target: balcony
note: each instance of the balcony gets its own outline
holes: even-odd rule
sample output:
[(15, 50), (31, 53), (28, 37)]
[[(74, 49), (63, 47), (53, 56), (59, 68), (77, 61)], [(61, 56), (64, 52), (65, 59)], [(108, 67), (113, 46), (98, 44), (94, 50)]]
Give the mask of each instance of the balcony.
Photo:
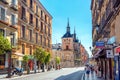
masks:
[(0, 0), (2, 2), (5, 4), (9, 4), (9, 1), (7, 0)]
[(10, 7), (14, 10), (17, 11), (18, 11), (18, 7), (17, 4), (11, 3)]
[(19, 39), (26, 41), (27, 41), (27, 38), (26, 37), (22, 37)]
[(101, 10), (103, 2), (105, 1), (103, 0), (98, 0), (98, 10)]
[(32, 39), (28, 40), (32, 43), (34, 43), (34, 40)]
[(28, 22), (26, 17), (24, 16), (21, 17), (21, 18), (23, 21)]
[(9, 24), (9, 18), (5, 17), (2, 16), (4, 15), (0, 15), (1, 16), (3, 17), (0, 18), (0, 22), (1, 20), (4, 24), (5, 23)]
[(22, 2), (26, 7), (27, 5), (27, 0), (22, 0)]
[(39, 27), (35, 27), (35, 29), (39, 31)]
[(118, 7), (120, 3), (120, 0), (114, 0), (113, 2), (112, 0), (113, 6), (114, 8)]
[(39, 17), (39, 13), (38, 12), (34, 13), (37, 14), (35, 15)]
[(34, 11), (33, 6), (29, 6), (31, 7), (29, 8), (33, 13)]
[(32, 23), (30, 20), (30, 24), (29, 22), (30, 26), (34, 27), (33, 21)]

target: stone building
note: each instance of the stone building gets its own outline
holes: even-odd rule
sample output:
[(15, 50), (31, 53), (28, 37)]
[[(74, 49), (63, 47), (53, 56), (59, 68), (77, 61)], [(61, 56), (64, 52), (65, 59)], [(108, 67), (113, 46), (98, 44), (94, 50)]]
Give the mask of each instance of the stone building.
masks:
[[(9, 39), (9, 33), (14, 33), (12, 40), (13, 45), (12, 56), (12, 65), (17, 66), (21, 66), (22, 58), (25, 55), (33, 55), (33, 53), (36, 48), (37, 47), (41, 47), (45, 49), (50, 52), (51, 52), (52, 47), (51, 42), (52, 44), (51, 34), (52, 36), (52, 17), (42, 4), (41, 4), (39, 0), (0, 0), (0, 31), (5, 33), (3, 35)], [(5, 58), (2, 59), (4, 61), (1, 61), (1, 55), (0, 56), (0, 67), (2, 64), (2, 67), (6, 66), (7, 68), (7, 59), (4, 63)], [(33, 64), (33, 62), (30, 63)], [(5, 56), (4, 54), (3, 56)]]
[[(0, 0), (0, 33), (2, 33), (4, 37), (8, 39), (13, 47), (17, 45), (17, 43), (18, 37), (17, 39), (18, 35), (17, 37), (18, 34), (17, 30), (18, 26), (18, 3), (17, 5), (18, 1), (19, 0)], [(8, 63), (10, 56), (9, 58), (9, 54), (5, 53), (6, 54), (0, 55), (0, 69), (3, 69), (8, 68), (9, 62)]]
[(64, 55), (64, 61), (63, 66), (66, 67), (70, 67), (79, 66), (80, 64), (80, 51), (79, 47), (80, 45), (79, 41), (76, 37), (76, 33), (74, 29), (74, 33), (72, 35), (70, 30), (69, 19), (68, 22), (66, 29), (66, 33), (63, 35), (62, 40), (62, 52)]
[[(119, 24), (120, 18), (120, 0), (92, 0), (91, 4), (92, 16), (92, 30), (93, 46), (93, 53), (94, 57), (98, 63), (98, 64), (101, 69), (102, 77), (103, 77), (107, 80), (119, 80), (118, 77), (119, 79), (118, 74), (119, 76), (120, 72), (119, 70), (116, 69), (118, 69), (118, 65), (120, 65), (119, 63), (118, 56), (115, 51), (116, 51), (116, 48), (114, 47), (119, 47), (120, 39), (120, 35), (119, 37), (120, 31), (120, 22)], [(104, 42), (105, 46), (102, 48), (96, 48), (96, 42), (102, 42), (100, 41)], [(111, 51), (108, 55), (107, 51), (109, 50)], [(113, 73), (115, 72), (118, 71), (118, 73), (117, 74)]]

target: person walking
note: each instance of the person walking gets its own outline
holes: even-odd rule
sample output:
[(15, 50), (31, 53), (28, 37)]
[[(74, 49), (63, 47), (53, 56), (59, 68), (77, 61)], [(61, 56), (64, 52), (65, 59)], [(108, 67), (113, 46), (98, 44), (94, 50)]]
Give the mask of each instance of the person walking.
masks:
[(88, 66), (87, 65), (86, 70), (87, 77), (89, 77), (90, 71), (90, 67)]

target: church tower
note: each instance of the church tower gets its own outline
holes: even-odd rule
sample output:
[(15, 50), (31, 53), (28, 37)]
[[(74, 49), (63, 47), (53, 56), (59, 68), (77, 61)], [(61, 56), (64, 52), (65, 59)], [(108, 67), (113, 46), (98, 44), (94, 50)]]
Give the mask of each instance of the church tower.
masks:
[(62, 40), (62, 49), (65, 50), (73, 50), (73, 36), (70, 31), (69, 18), (68, 21), (66, 29), (66, 33), (63, 35)]

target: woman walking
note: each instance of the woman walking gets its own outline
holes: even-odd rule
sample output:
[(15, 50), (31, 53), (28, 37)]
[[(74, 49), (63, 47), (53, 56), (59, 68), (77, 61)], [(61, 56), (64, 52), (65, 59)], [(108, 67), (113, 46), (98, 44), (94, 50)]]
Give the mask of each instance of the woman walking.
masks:
[(89, 77), (90, 71), (90, 67), (88, 66), (87, 65), (86, 70), (87, 77)]

